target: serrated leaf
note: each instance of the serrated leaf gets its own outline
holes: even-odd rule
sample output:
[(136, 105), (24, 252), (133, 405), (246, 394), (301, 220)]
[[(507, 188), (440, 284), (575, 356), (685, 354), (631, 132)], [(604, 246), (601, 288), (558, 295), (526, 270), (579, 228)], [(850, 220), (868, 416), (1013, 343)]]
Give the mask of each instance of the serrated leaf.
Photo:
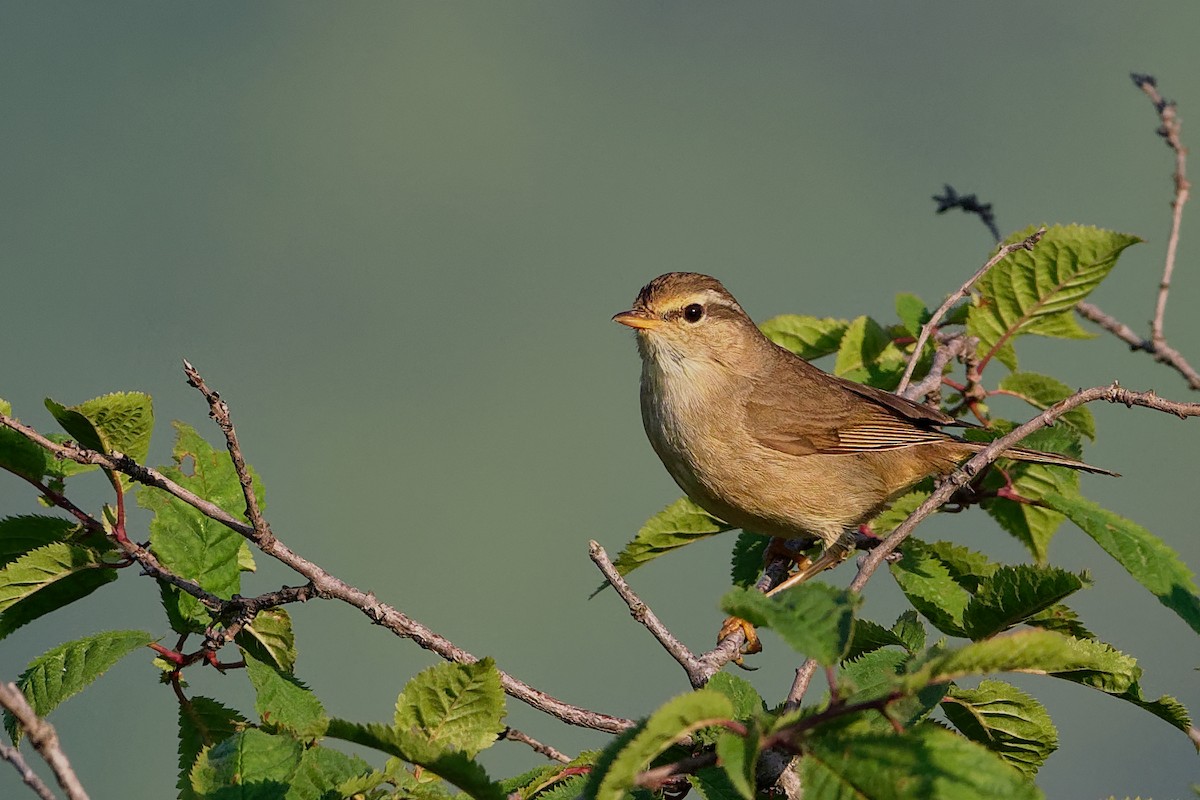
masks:
[(981, 583), (964, 612), (963, 623), (969, 638), (980, 640), (1004, 631), (1051, 607), (1090, 582), (1086, 575), (1079, 575), (1051, 567), (1037, 567), (1023, 564), (1001, 567)]
[(962, 734), (999, 755), (1031, 779), (1058, 746), (1057, 732), (1046, 709), (1033, 697), (1008, 683), (984, 679), (975, 690), (954, 686), (940, 704), (947, 718)]
[(259, 611), (251, 622), (244, 626), (234, 639), (241, 648), (251, 650), (257, 659), (272, 664), (285, 673), (293, 673), (296, 654), (295, 639), (290, 616), (285, 609), (278, 607)]
[(907, 364), (907, 356), (893, 342), (887, 331), (870, 317), (862, 316), (852, 321), (842, 340), (833, 371), (838, 376), (891, 390), (897, 385)]
[(652, 760), (673, 744), (683, 739), (696, 730), (731, 719), (733, 708), (729, 699), (719, 692), (702, 689), (670, 700), (650, 716), (643, 727), (621, 748), (600, 778), (595, 791), (595, 800), (620, 800), (634, 788), (637, 775), (649, 765)]
[(827, 666), (835, 665), (845, 654), (849, 644), (855, 612), (861, 603), (861, 595), (816, 582), (796, 586), (769, 597), (755, 590), (735, 588), (723, 597), (721, 607), (725, 612), (742, 618), (755, 625), (770, 628), (780, 635), (791, 647)]
[(1026, 620), (1026, 624), (1056, 632), (1079, 639), (1095, 639), (1096, 635), (1083, 625), (1075, 611), (1064, 605), (1055, 605), (1036, 615)]
[[(227, 600), (240, 590), (239, 552), (243, 541), (241, 536), (174, 497), (151, 487), (143, 487), (138, 493), (138, 504), (155, 512), (149, 526), (152, 548), (164, 566), (181, 576), (195, 581), (204, 589)], [(174, 422), (177, 436), (173, 451), (173, 465), (159, 468), (164, 475), (237, 517), (244, 513), (244, 496), (230, 457), (224, 450), (217, 451), (186, 423)], [(195, 598), (164, 586), (163, 596), (173, 628), (179, 633), (203, 631), (210, 621), (209, 613)], [(260, 507), (265, 507), (262, 486), (251, 470)]]
[(23, 555), (0, 568), (0, 612), (4, 612), (17, 603), (71, 576), (87, 570), (107, 569), (99, 554), (94, 550), (62, 542), (53, 542)]
[(345, 754), (326, 747), (314, 746), (304, 750), (299, 764), (291, 778), (285, 800), (330, 800), (343, 797), (338, 790), (345, 782), (371, 773), (371, 766), (359, 757)]
[(892, 627), (892, 632), (903, 641), (906, 648), (909, 652), (914, 653), (924, 649), (927, 635), (924, 626), (920, 621), (916, 611), (911, 609), (901, 613)]
[(898, 735), (891, 733), (841, 733), (810, 737), (801, 766), (801, 778), (806, 800), (825, 800), (921, 798), (925, 800), (976, 800), (980, 798), (1004, 798), (1008, 800), (1035, 800), (1043, 797), (1042, 792), (1018, 771), (984, 748), (935, 725), (926, 723)]
[[(862, 702), (882, 697), (893, 691), (906, 663), (910, 660), (910, 655), (905, 651), (880, 649), (872, 652), (844, 665), (839, 675), (839, 690), (844, 700), (851, 702)], [(944, 685), (931, 684), (908, 696), (893, 700), (889, 705), (889, 718), (899, 720), (906, 728), (925, 718), (939, 703), (947, 690)], [(872, 720), (881, 730), (890, 727), (890, 723), (881, 718)]]
[(766, 710), (765, 703), (753, 685), (744, 679), (726, 672), (718, 672), (711, 678), (706, 686), (707, 689), (721, 693), (729, 699), (733, 709), (732, 718), (741, 721), (747, 720)]
[(180, 792), (180, 800), (200, 800), (192, 788), (190, 776), (196, 760), (204, 748), (213, 746), (232, 736), (244, 727), (247, 721), (240, 713), (206, 697), (193, 696), (188, 703), (179, 705), (179, 738), (178, 749), (180, 774), (176, 785)]
[[(154, 419), (152, 401), (149, 395), (139, 392), (120, 392), (102, 396), (68, 407), (46, 397), (45, 405), (62, 427), (82, 446), (108, 454), (119, 452), (139, 463), (143, 462), (148, 454)], [(128, 476), (117, 474), (124, 489), (128, 489), (133, 483)]]
[(1126, 691), (1140, 676), (1140, 669), (1132, 658), (1101, 642), (1075, 639), (1049, 631), (1033, 629), (972, 643), (960, 648), (934, 652), (912, 663), (908, 674), (899, 683), (898, 688), (903, 691), (914, 691), (931, 683), (955, 681), (965, 677), (983, 675), (999, 672), (1017, 672), (1051, 675), (1117, 695)]
[[(979, 298), (969, 311), (967, 331), (980, 339), (978, 355), (985, 360), (996, 354), (1016, 336), (1030, 333), (1065, 338), (1087, 338), (1091, 336), (1078, 325), (1072, 312), (1075, 304), (1087, 297), (1111, 270), (1124, 249), (1141, 240), (1137, 237), (1078, 225), (1050, 227), (1033, 251), (1018, 250), (997, 264), (977, 282), (976, 288)], [(1010, 243), (1027, 237), (1036, 230), (1032, 227), (1009, 238)]]
[(1133, 577), (1159, 599), (1161, 603), (1172, 610), (1196, 632), (1200, 634), (1200, 601), (1192, 573), (1173, 549), (1145, 528), (1108, 510), (1085, 498), (1048, 494), (1042, 498), (1044, 502), (1063, 514), (1090, 536)]
[(254, 652), (243, 648), (242, 652), (246, 665), (247, 675), (256, 692), (255, 709), (264, 723), (276, 727), (285, 729), (298, 737), (310, 739), (322, 735), (328, 723), (328, 718), (320, 701), (311, 690), (291, 674), (283, 671), (269, 661), (260, 660)]
[(492, 782), (483, 767), (460, 751), (441, 749), (424, 736), (379, 724), (361, 724), (335, 718), (330, 721), (326, 735), (375, 749), (426, 769), (454, 785), (476, 800), (505, 800), (505, 794), (498, 784)]
[(118, 576), (117, 569), (96, 567), (80, 570), (64, 576), (9, 606), (0, 616), (0, 639), (4, 638), (22, 626), (82, 599), (103, 586), (116, 580)]
[(940, 561), (955, 582), (971, 593), (977, 591), (979, 586), (993, 575), (1001, 565), (992, 561), (985, 555), (954, 542), (940, 541), (929, 543), (916, 539), (914, 546), (920, 548), (922, 552)]
[(725, 772), (730, 784), (744, 800), (753, 800), (756, 796), (756, 767), (759, 754), (760, 732), (757, 724), (749, 723), (745, 736), (724, 729), (717, 739), (715, 747), (718, 760)]
[(771, 341), (805, 359), (810, 360), (837, 352), (843, 337), (850, 324), (845, 320), (797, 315), (781, 315), (768, 320), (759, 326), (762, 331)]
[(504, 727), (505, 703), (499, 675), (491, 658), (487, 658), (472, 664), (443, 663), (425, 670), (409, 681), (396, 701), (395, 724), (400, 731), (418, 731), (439, 747), (460, 750), (472, 757), (495, 742)]
[(287, 796), (288, 788), (304, 754), (304, 744), (286, 735), (273, 735), (251, 728), (237, 733), (217, 745), (201, 752), (190, 775), (192, 790), (200, 797), (225, 800), (235, 798), (239, 800), (278, 800)]
[[(1036, 408), (1044, 410), (1073, 394), (1073, 390), (1065, 384), (1052, 377), (1034, 373), (1013, 372), (1001, 379), (999, 386), (1000, 390), (1018, 397)], [(1085, 406), (1080, 406), (1061, 415), (1058, 421), (1090, 439), (1095, 440), (1095, 422), (1091, 411)]]
[(854, 660), (865, 654), (875, 651), (888, 646), (898, 646), (907, 650), (907, 642), (892, 631), (872, 621), (863, 619), (855, 619), (850, 642), (844, 660)]
[(1160, 696), (1157, 700), (1151, 701), (1144, 698), (1139, 682), (1135, 681), (1125, 692), (1115, 696), (1140, 707), (1163, 720), (1187, 734), (1191, 735), (1191, 719), (1187, 708), (1175, 698), (1167, 695)]
[(731, 529), (728, 525), (709, 514), (687, 498), (681, 498), (646, 521), (634, 539), (625, 546), (614, 562), (619, 573), (625, 575), (661, 555), (714, 534)]
[(923, 300), (914, 294), (906, 292), (896, 294), (895, 307), (898, 318), (906, 330), (914, 336), (918, 336), (923, 325), (930, 319), (931, 315)]
[[(19, 433), (7, 427), (0, 427), (0, 468), (35, 481), (40, 481), (47, 472), (50, 464), (55, 459), (49, 458), (45, 450)], [(0, 414), (13, 418), (11, 404), (0, 398)]]
[[(702, 800), (743, 800), (743, 796), (735, 786), (731, 783), (729, 775), (724, 769), (716, 767), (711, 767), (699, 770), (695, 774), (688, 776), (688, 782)], [(571, 800), (569, 797), (562, 800)], [(636, 791), (633, 796), (637, 797)]]
[[(154, 641), (154, 637), (144, 631), (109, 631), (82, 638), (57, 646), (31, 661), (18, 679), (17, 684), (38, 716), (44, 717), (59, 705), (85, 688), (126, 655)], [(5, 727), (15, 745), (19, 739), (15, 718), (5, 711)]]
[(743, 531), (738, 536), (733, 547), (731, 562), (731, 581), (733, 585), (749, 588), (754, 585), (763, 569), (766, 550), (770, 542), (770, 538), (762, 535)]
[(930, 492), (923, 489), (915, 489), (892, 501), (886, 508), (870, 521), (869, 528), (877, 535), (884, 538), (912, 514), (929, 496)]
[(956, 636), (965, 636), (966, 632), (963, 626), (963, 615), (970, 599), (970, 593), (954, 580), (947, 568), (942, 562), (924, 549), (917, 540), (910, 537), (905, 543), (900, 560), (890, 565), (890, 571), (900, 588), (913, 606), (941, 632)]
[(65, 541), (79, 530), (79, 526), (63, 518), (35, 515), (23, 515), (0, 519), (0, 566), (10, 563), (20, 556), (48, 544)]

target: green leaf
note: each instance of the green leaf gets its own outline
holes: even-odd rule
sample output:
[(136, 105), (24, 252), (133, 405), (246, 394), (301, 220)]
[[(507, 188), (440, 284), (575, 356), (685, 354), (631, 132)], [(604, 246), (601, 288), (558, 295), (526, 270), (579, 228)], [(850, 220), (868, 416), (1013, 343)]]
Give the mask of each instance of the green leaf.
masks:
[(909, 673), (898, 684), (901, 691), (912, 692), (932, 683), (955, 681), (965, 677), (1008, 671), (1051, 675), (1117, 695), (1127, 691), (1140, 675), (1140, 669), (1132, 658), (1117, 651), (1102, 642), (1074, 639), (1049, 631), (1032, 629), (969, 644), (960, 648), (932, 652), (910, 665)]
[(248, 676), (256, 692), (255, 709), (264, 723), (287, 730), (302, 738), (314, 738), (324, 733), (328, 720), (321, 702), (307, 687), (290, 673), (282, 671), (270, 661), (259, 660), (255, 653), (247, 649), (242, 649)]
[(908, 610), (901, 613), (892, 627), (892, 632), (903, 641), (906, 648), (910, 653), (915, 653), (924, 649), (926, 640), (926, 631), (915, 610)]
[(280, 607), (259, 611), (251, 622), (241, 629), (234, 639), (243, 650), (250, 650), (258, 660), (272, 664), (285, 673), (293, 673), (296, 656), (295, 640), (290, 616), (286, 610)]
[(23, 515), (0, 519), (0, 566), (10, 563), (28, 552), (52, 543), (66, 541), (80, 530), (80, 526), (63, 518), (34, 515)]
[(180, 791), (180, 800), (200, 800), (192, 789), (190, 776), (196, 760), (204, 748), (213, 746), (232, 736), (244, 727), (247, 721), (240, 713), (206, 697), (194, 696), (185, 704), (179, 705), (179, 739), (178, 748), (180, 773), (177, 785)]
[(849, 322), (845, 320), (797, 315), (781, 315), (766, 321), (759, 326), (762, 332), (773, 342), (807, 360), (818, 358), (836, 352), (849, 326)]
[(837, 664), (847, 651), (851, 635), (855, 611), (861, 603), (861, 595), (816, 582), (799, 585), (769, 597), (755, 590), (735, 588), (723, 597), (721, 607), (725, 612), (742, 618), (757, 626), (767, 627), (775, 631), (793, 648), (827, 666)]
[(732, 787), (746, 800), (754, 800), (756, 793), (756, 767), (759, 754), (760, 732), (757, 724), (750, 723), (744, 736), (724, 729), (717, 739), (715, 748), (718, 759), (724, 770)]
[[(1039, 503), (1046, 494), (1078, 495), (1080, 477), (1077, 471), (1062, 467), (1024, 462), (1007, 462), (1004, 472), (992, 470), (985, 476), (982, 485), (985, 492), (996, 492), (1009, 483), (1017, 495), (1032, 502), (1021, 502), (1004, 497), (988, 498), (981, 503), (987, 513), (1028, 548), (1038, 564), (1047, 563), (1049, 543), (1064, 519), (1062, 514)], [(1036, 431), (1021, 442), (1023, 446), (1078, 458), (1082, 453), (1078, 433), (1065, 427)], [(1006, 420), (994, 420), (994, 429), (987, 432), (971, 431), (968, 438), (986, 440), (1015, 426)]]
[(801, 781), (805, 789), (804, 800), (849, 800), (855, 798), (877, 800), (911, 798), (926, 800), (977, 800), (981, 798), (1004, 798), (1008, 800), (1032, 800), (1043, 797), (1042, 793), (1018, 771), (987, 750), (938, 726), (926, 723), (898, 735), (891, 733), (838, 733), (811, 737), (802, 762)]
[(729, 699), (733, 708), (732, 719), (743, 721), (756, 717), (760, 713), (766, 710), (765, 703), (753, 685), (744, 679), (726, 672), (717, 672), (709, 681), (705, 688), (721, 693)]
[(620, 800), (634, 788), (637, 775), (649, 766), (652, 760), (673, 744), (685, 738), (694, 731), (732, 718), (733, 708), (728, 698), (719, 692), (703, 689), (670, 700), (650, 716), (642, 729), (624, 745), (600, 777), (594, 796), (596, 800)]
[[(151, 396), (140, 392), (122, 392), (101, 396), (68, 408), (47, 397), (44, 404), (62, 427), (82, 446), (108, 454), (119, 452), (142, 464), (148, 454), (154, 420)], [(127, 490), (133, 483), (127, 475), (117, 475), (123, 487)]]
[(1036, 567), (1022, 564), (1013, 566), (1002, 566), (991, 576), (983, 581), (965, 609), (963, 620), (965, 629), (969, 637), (975, 640), (984, 639), (1006, 630), (1051, 607), (1066, 597), (1091, 583), (1086, 574), (1079, 575), (1051, 567)]
[[(688, 782), (702, 800), (743, 800), (743, 794), (731, 783), (729, 774), (725, 769), (717, 767), (709, 767), (698, 770), (695, 774), (688, 776)], [(658, 795), (651, 795), (644, 791), (636, 792), (632, 796), (637, 798), (640, 794), (654, 797)], [(563, 800), (573, 800), (573, 798), (563, 798)], [(537, 800), (543, 800), (540, 794)]]
[(893, 342), (887, 331), (870, 317), (862, 316), (852, 322), (843, 337), (835, 363), (834, 372), (838, 376), (880, 387), (890, 389), (897, 385), (907, 363), (907, 356)]
[(1095, 639), (1096, 635), (1083, 625), (1079, 618), (1078, 614), (1067, 606), (1059, 604), (1051, 607), (1027, 619), (1026, 624), (1081, 639)]
[[(17, 684), (38, 716), (44, 717), (63, 702), (78, 693), (126, 655), (153, 642), (155, 638), (143, 631), (109, 631), (65, 643), (46, 652), (32, 661), (18, 678)], [(16, 745), (20, 735), (15, 718), (5, 711), (5, 728)]]
[[(45, 450), (19, 433), (7, 427), (0, 426), (0, 468), (21, 476), (40, 482), (54, 459), (49, 458)], [(0, 398), (0, 414), (12, 418), (11, 404)]]
[(869, 523), (869, 528), (877, 535), (884, 538), (912, 514), (929, 496), (931, 492), (923, 489), (915, 489), (894, 500)]
[(394, 723), (400, 731), (417, 731), (439, 747), (460, 750), (472, 757), (493, 744), (504, 728), (505, 702), (498, 672), (492, 659), (487, 658), (471, 664), (443, 663), (424, 670), (409, 681), (397, 699)]
[(953, 542), (941, 541), (931, 543), (909, 539), (913, 546), (919, 548), (926, 554), (938, 560), (947, 570), (953, 580), (969, 592), (973, 593), (978, 590), (979, 586), (993, 575), (1000, 566), (983, 554)]
[(970, 593), (954, 580), (944, 563), (922, 547), (919, 541), (910, 537), (904, 544), (901, 560), (890, 565), (891, 574), (912, 605), (941, 632), (956, 636), (965, 636), (966, 632), (963, 626), (963, 615), (970, 600)]
[(875, 651), (888, 646), (897, 646), (907, 649), (907, 642), (894, 632), (872, 621), (863, 619), (855, 619), (852, 634), (845, 659), (850, 660), (856, 659), (862, 655)]
[[(977, 282), (978, 301), (969, 311), (967, 331), (980, 339), (978, 354), (983, 360), (997, 354), (1018, 335), (1029, 334), (1067, 338), (1086, 338), (1090, 336), (1074, 319), (1073, 308), (1097, 286), (1115, 265), (1118, 257), (1125, 248), (1141, 240), (1137, 237), (1078, 225), (1050, 227), (1033, 251), (1018, 250), (997, 264)], [(1010, 237), (1009, 242), (1027, 238), (1036, 230), (1032, 227)], [(1005, 361), (1015, 370), (1015, 358)]]
[(625, 575), (657, 557), (678, 548), (732, 528), (709, 514), (687, 498), (681, 498), (664, 509), (646, 522), (633, 540), (626, 545), (614, 562), (619, 574)]
[[(143, 487), (138, 494), (138, 504), (155, 512), (149, 526), (152, 548), (164, 566), (181, 576), (196, 581), (202, 588), (227, 600), (240, 590), (239, 552), (243, 541), (241, 536), (181, 501), (152, 487)], [(214, 450), (191, 426), (175, 421), (177, 436), (173, 452), (174, 465), (159, 468), (165, 476), (237, 517), (243, 515), (245, 503), (240, 484), (228, 453)], [(202, 632), (211, 620), (207, 611), (195, 598), (165, 586), (162, 594), (174, 629), (179, 633)], [(263, 507), (262, 485), (255, 477), (254, 485), (259, 504)]]
[(197, 760), (191, 774), (192, 790), (199, 796), (209, 800), (277, 800), (287, 796), (289, 786), (299, 766), (304, 753), (304, 744), (288, 736), (273, 735), (251, 728), (238, 733), (202, 753)]
[(1161, 603), (1175, 612), (1196, 632), (1200, 634), (1200, 602), (1192, 573), (1174, 550), (1148, 530), (1084, 498), (1050, 494), (1043, 497), (1043, 501), (1066, 516), (1092, 538), (1140, 583), (1159, 599)]
[(770, 542), (770, 537), (750, 532), (742, 531), (738, 536), (735, 542), (732, 554), (731, 573), (731, 581), (733, 585), (749, 588), (755, 585), (763, 569), (766, 550)]
[(1029, 777), (1033, 777), (1058, 746), (1057, 732), (1046, 709), (1036, 699), (1008, 683), (984, 679), (975, 690), (954, 686), (940, 704), (947, 718), (962, 734), (996, 753)]
[(477, 800), (505, 800), (505, 794), (499, 785), (490, 780), (482, 766), (460, 751), (447, 750), (440, 748), (423, 735), (378, 724), (359, 724), (335, 718), (330, 721), (326, 735), (375, 749), (426, 769), (454, 785)]
[[(999, 389), (1017, 396), (1036, 408), (1044, 410), (1075, 393), (1069, 386), (1049, 376), (1033, 373), (1014, 372), (1004, 377), (999, 384)], [(1071, 428), (1090, 439), (1095, 440), (1095, 422), (1091, 411), (1085, 406), (1080, 406), (1059, 416), (1059, 422)]]
[(109, 569), (96, 551), (63, 542), (54, 542), (27, 553), (0, 569), (0, 612), (4, 612), (17, 603), (71, 576), (88, 570)]
[(906, 292), (897, 293), (895, 301), (897, 316), (906, 330), (914, 336), (918, 336), (923, 325), (932, 317), (923, 300), (914, 294)]
[[(82, 599), (103, 586), (116, 580), (119, 574), (115, 568), (85, 568), (65, 575), (9, 606), (0, 616), (0, 639), (4, 638), (22, 626)], [(5, 579), (0, 571), (0, 582)]]
[[(839, 690), (843, 698), (847, 698), (853, 702), (860, 702), (884, 697), (894, 690), (899, 676), (910, 659), (909, 654), (902, 651), (881, 649), (867, 654), (852, 662), (845, 664), (839, 676)], [(892, 719), (900, 720), (905, 727), (915, 724), (926, 717), (941, 701), (947, 690), (944, 685), (929, 685), (908, 696), (893, 700), (889, 705), (889, 714)], [(871, 722), (882, 730), (891, 726), (883, 718), (872, 715)]]
[(299, 764), (291, 778), (285, 800), (330, 800), (343, 797), (339, 790), (341, 785), (348, 781), (371, 773), (371, 766), (359, 757), (345, 754), (327, 747), (313, 746), (304, 751)]
[(1173, 697), (1164, 695), (1153, 701), (1148, 700), (1143, 696), (1139, 682), (1135, 681), (1126, 691), (1116, 696), (1141, 708), (1160, 718), (1187, 734), (1191, 735), (1191, 721), (1189, 713), (1185, 706)]

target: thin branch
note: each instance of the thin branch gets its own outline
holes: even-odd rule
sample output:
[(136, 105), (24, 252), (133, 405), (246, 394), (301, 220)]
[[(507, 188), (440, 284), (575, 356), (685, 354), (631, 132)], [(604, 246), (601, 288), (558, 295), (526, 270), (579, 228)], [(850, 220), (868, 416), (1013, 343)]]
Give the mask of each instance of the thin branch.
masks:
[(1200, 403), (1181, 403), (1160, 398), (1152, 392), (1132, 392), (1114, 384), (1079, 391), (1017, 427), (1008, 434), (993, 441), (947, 477), (923, 503), (880, 544), (863, 559), (856, 576), (849, 587), (852, 591), (861, 592), (870, 577), (884, 561), (912, 532), (921, 521), (942, 506), (962, 486), (969, 482), (984, 467), (1003, 455), (1005, 451), (1033, 432), (1050, 425), (1064, 413), (1085, 403), (1102, 400), (1112, 403), (1122, 403), (1129, 407), (1138, 406), (1173, 414), (1182, 418), (1200, 415)]
[(527, 745), (536, 752), (560, 763), (569, 763), (572, 759), (552, 746), (546, 744), (539, 741), (519, 730), (508, 726), (501, 734), (499, 738), (519, 742)]
[(924, 346), (932, 332), (936, 329), (945, 315), (956, 302), (967, 295), (973, 285), (989, 270), (1000, 261), (1017, 250), (1032, 250), (1046, 232), (1046, 228), (1042, 227), (1024, 240), (1003, 246), (956, 291), (949, 296), (922, 327), (902, 378), (895, 393), (903, 395), (909, 384), (917, 363), (920, 359)]
[[(703, 669), (705, 683), (726, 664), (739, 658), (742, 648), (746, 642), (746, 635), (740, 627), (719, 641), (716, 647), (698, 657)], [(765, 593), (786, 579), (793, 561), (785, 556), (770, 560), (756, 584), (758, 590)]]
[[(262, 534), (251, 525), (237, 519), (216, 504), (202, 498), (153, 469), (142, 465), (122, 453), (107, 454), (85, 448), (74, 442), (57, 444), (16, 420), (0, 414), (0, 425), (16, 431), (56, 456), (84, 464), (94, 464), (126, 474), (136, 482), (162, 490), (251, 541), (265, 554), (279, 561), (304, 577), (314, 586), (316, 596), (337, 600), (357, 608), (375, 623), (449, 661), (460, 663), (475, 663), (477, 657), (387, 604), (381, 603), (374, 594), (354, 587), (293, 551), (269, 532)], [(633, 726), (632, 720), (596, 712), (566, 703), (500, 670), (501, 685), (509, 695), (569, 724), (614, 733)]]
[(968, 342), (974, 338), (963, 335), (952, 337), (937, 348), (929, 371), (923, 380), (914, 384), (910, 384), (904, 392), (903, 396), (916, 400), (940, 390), (945, 369), (951, 360), (963, 354), (968, 347)]
[(695, 656), (659, 619), (644, 601), (640, 599), (620, 574), (609, 559), (604, 549), (592, 539), (589, 543), (589, 556), (628, 607), (631, 615), (643, 626), (684, 669), (693, 688), (699, 688), (705, 685), (709, 677)]
[(1131, 350), (1144, 351), (1153, 355), (1155, 361), (1171, 367), (1183, 376), (1187, 383), (1189, 389), (1200, 391), (1200, 375), (1177, 349), (1167, 345), (1165, 341), (1157, 343), (1149, 339), (1144, 339), (1128, 326), (1109, 315), (1093, 304), (1086, 302), (1078, 302), (1075, 309), (1079, 315), (1099, 325), (1129, 345)]
[(819, 663), (813, 658), (809, 658), (797, 669), (795, 679), (784, 704), (784, 708), (790, 710), (800, 707), (803, 697), (806, 692)]
[(1187, 150), (1180, 141), (1181, 124), (1177, 114), (1175, 103), (1164, 99), (1158, 91), (1156, 81), (1151, 75), (1130, 74), (1133, 81), (1152, 101), (1161, 122), (1158, 132), (1175, 154), (1175, 167), (1173, 177), (1175, 192), (1172, 204), (1172, 224), (1167, 246), (1163, 273), (1156, 301), (1155, 312), (1151, 325), (1151, 341), (1157, 346), (1166, 344), (1163, 329), (1166, 306), (1176, 257), (1183, 207), (1189, 198), (1190, 184), (1186, 176), (1186, 162)]
[(43, 800), (56, 800), (55, 795), (36, 773), (28, 765), (18, 749), (0, 742), (0, 757), (11, 763), (20, 775), (24, 783)]
[(60, 745), (54, 728), (50, 723), (38, 716), (29, 704), (24, 694), (14, 683), (0, 683), (0, 705), (14, 716), (35, 749), (52, 770), (59, 785), (70, 800), (88, 800), (88, 796)]

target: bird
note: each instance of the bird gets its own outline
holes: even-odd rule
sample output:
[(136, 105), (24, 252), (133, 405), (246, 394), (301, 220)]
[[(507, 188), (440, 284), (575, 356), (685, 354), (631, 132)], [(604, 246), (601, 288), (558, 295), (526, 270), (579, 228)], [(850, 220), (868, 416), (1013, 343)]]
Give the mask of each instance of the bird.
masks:
[[(854, 546), (854, 532), (901, 494), (926, 477), (948, 474), (986, 444), (964, 440), (942, 428), (966, 424), (937, 409), (896, 394), (831, 375), (768, 339), (719, 280), (700, 273), (670, 272), (655, 278), (641, 289), (631, 309), (614, 315), (613, 320), (634, 330), (641, 360), (640, 403), (645, 435), (670, 475), (692, 501), (733, 528), (784, 539), (821, 540), (823, 555), (785, 583), (789, 586), (841, 562)], [(1021, 448), (1009, 448), (1004, 458), (1116, 476), (1113, 472), (1062, 455)]]

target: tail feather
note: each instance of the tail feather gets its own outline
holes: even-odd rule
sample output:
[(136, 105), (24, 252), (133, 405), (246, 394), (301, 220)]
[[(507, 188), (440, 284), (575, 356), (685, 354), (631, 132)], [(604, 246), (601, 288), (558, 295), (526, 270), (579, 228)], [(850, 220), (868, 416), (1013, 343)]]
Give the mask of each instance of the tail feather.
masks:
[(1058, 454), (1022, 448), (1010, 448), (1002, 453), (1000, 457), (1028, 462), (1060, 466), (1092, 473), (1116, 477), (1120, 477), (1120, 474), (1103, 468), (1093, 466), (1078, 460)]

